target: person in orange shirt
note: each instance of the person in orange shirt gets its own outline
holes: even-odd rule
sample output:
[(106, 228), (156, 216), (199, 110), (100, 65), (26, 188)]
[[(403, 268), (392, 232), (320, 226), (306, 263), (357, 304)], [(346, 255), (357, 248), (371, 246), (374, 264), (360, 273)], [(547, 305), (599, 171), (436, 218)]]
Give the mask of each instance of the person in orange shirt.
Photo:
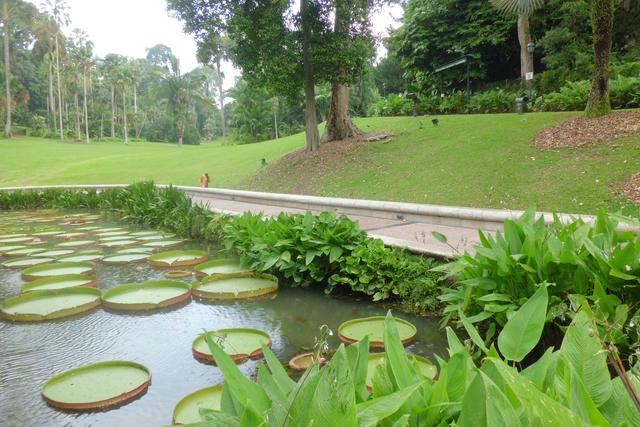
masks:
[(208, 173), (204, 173), (200, 178), (200, 187), (204, 188), (208, 188), (210, 180)]

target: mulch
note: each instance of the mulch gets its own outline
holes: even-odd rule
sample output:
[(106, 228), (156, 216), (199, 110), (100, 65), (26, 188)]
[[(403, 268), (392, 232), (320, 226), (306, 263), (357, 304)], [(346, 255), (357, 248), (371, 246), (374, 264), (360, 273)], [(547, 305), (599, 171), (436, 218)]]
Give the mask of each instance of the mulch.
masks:
[(309, 170), (318, 171), (318, 175), (312, 180), (301, 179), (296, 181), (290, 191), (299, 194), (312, 194), (316, 184), (322, 181), (323, 175), (331, 175), (331, 171), (339, 170), (348, 166), (353, 157), (353, 152), (366, 144), (388, 143), (394, 134), (387, 132), (370, 132), (342, 141), (333, 141), (321, 144), (319, 150), (312, 152), (308, 152), (304, 149), (298, 150), (283, 157), (255, 176), (251, 183), (251, 188), (256, 189), (261, 188), (260, 182), (264, 179), (263, 175), (267, 175), (271, 178), (277, 177), (281, 179), (306, 176)]
[(640, 131), (640, 112), (636, 111), (631, 111), (627, 112), (615, 112), (603, 117), (595, 118), (578, 117), (541, 131), (536, 137), (533, 144), (538, 148), (543, 150), (547, 150), (566, 147), (573, 148), (600, 143), (607, 143), (614, 139), (630, 135)]
[(620, 188), (622, 195), (632, 202), (636, 204), (640, 205), (640, 173), (636, 173), (629, 178), (623, 182)]

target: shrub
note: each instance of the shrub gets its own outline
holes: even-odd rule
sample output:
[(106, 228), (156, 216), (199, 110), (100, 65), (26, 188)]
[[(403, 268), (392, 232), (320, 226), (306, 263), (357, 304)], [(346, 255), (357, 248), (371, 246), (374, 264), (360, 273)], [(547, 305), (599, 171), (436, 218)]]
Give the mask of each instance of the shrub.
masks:
[(30, 130), (29, 135), (37, 137), (43, 137), (47, 134), (48, 130), (47, 121), (45, 117), (38, 115), (34, 114), (31, 118), (30, 126)]
[[(581, 111), (585, 109), (589, 94), (591, 85), (590, 81), (584, 80), (583, 81), (569, 82), (558, 91), (550, 93), (538, 98), (535, 103), (535, 109), (538, 111)], [(625, 108), (632, 108), (640, 106), (640, 78), (636, 77), (626, 77), (621, 75), (610, 81), (610, 95), (612, 108), (618, 109)]]
[(516, 94), (511, 92), (507, 92), (501, 89), (497, 89), (474, 94), (470, 99), (467, 108), (468, 111), (474, 113), (501, 113), (512, 112), (514, 109)]

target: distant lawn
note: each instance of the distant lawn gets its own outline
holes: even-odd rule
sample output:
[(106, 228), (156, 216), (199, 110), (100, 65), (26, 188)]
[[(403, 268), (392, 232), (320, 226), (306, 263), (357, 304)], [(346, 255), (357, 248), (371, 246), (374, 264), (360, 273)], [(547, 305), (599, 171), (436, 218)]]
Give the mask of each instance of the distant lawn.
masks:
[(272, 162), (289, 152), (305, 146), (302, 134), (273, 141), (248, 145), (223, 145), (221, 140), (196, 146), (184, 146), (180, 148), (175, 144), (140, 142), (133, 142), (125, 146), (123, 142), (93, 142), (89, 145), (66, 143), (48, 139), (28, 138), (0, 139), (0, 186), (21, 185), (127, 183), (148, 179), (161, 183), (171, 183), (179, 185), (199, 185), (199, 177), (206, 171), (212, 179), (210, 186), (238, 188), (261, 168), (261, 159)]
[[(360, 118), (357, 122), (364, 131), (385, 130), (396, 134), (389, 143), (371, 143), (347, 152), (344, 156), (316, 161), (309, 168), (290, 168), (273, 165), (283, 156), (304, 146), (304, 135), (300, 134), (278, 140), (248, 145), (222, 145), (220, 141), (179, 148), (173, 144), (137, 142), (126, 146), (121, 142), (96, 142), (89, 145), (65, 144), (52, 140), (30, 138), (0, 139), (0, 187), (13, 185), (127, 183), (147, 179), (162, 183), (198, 186), (199, 175), (207, 171), (212, 178), (211, 186), (282, 192), (303, 192), (319, 195), (481, 207), (521, 209), (534, 206), (541, 210), (591, 214), (602, 207), (612, 212), (624, 207), (626, 212), (638, 211), (616, 196), (614, 191), (622, 180), (640, 170), (640, 134), (606, 145), (542, 152), (531, 145), (534, 136), (542, 129), (572, 117), (578, 113), (537, 113), (518, 116), (513, 114), (440, 116), (440, 126), (434, 127), (428, 117)], [(261, 166), (262, 157), (269, 163), (266, 169)]]

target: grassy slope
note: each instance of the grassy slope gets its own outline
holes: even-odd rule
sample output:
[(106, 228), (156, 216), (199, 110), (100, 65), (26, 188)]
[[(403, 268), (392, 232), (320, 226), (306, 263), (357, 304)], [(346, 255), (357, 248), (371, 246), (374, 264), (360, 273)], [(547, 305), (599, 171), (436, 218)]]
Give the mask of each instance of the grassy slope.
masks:
[[(363, 119), (358, 122), (364, 131), (387, 130), (398, 133), (391, 143), (364, 146), (349, 154), (341, 169), (323, 172), (320, 180), (313, 176), (319, 171), (309, 170), (307, 176), (285, 177), (262, 174), (257, 185), (266, 191), (286, 191), (302, 180), (315, 182), (310, 192), (320, 195), (364, 198), (466, 206), (521, 209), (534, 206), (541, 210), (563, 211), (576, 213), (595, 212), (600, 206), (614, 211), (624, 206), (628, 212), (636, 210), (615, 196), (613, 191), (621, 180), (640, 170), (640, 135), (620, 140), (611, 145), (601, 145), (573, 150), (567, 149), (551, 152), (541, 152), (530, 144), (540, 129), (573, 117), (577, 113), (537, 113), (520, 116), (509, 114), (497, 115), (443, 116), (438, 127), (434, 127), (428, 119), (404, 117), (380, 119)], [(422, 120), (424, 129), (419, 129)]]
[(271, 174), (267, 168), (253, 184), (250, 179), (261, 169), (260, 158), (266, 158), (269, 163), (304, 145), (304, 135), (296, 135), (275, 141), (239, 146), (223, 146), (218, 143), (179, 147), (170, 144), (105, 142), (88, 145), (64, 144), (50, 140), (30, 138), (0, 141), (0, 186), (75, 183), (126, 183), (144, 179), (165, 183), (197, 185), (199, 176), (206, 171), (212, 176), (212, 186), (286, 192), (295, 190), (301, 181), (312, 183), (305, 186), (312, 194), (480, 207), (523, 208), (535, 205), (538, 209), (572, 212), (595, 212), (600, 206), (612, 210), (629, 205), (616, 198), (613, 191), (621, 180), (640, 170), (640, 135), (616, 141), (615, 145), (605, 145), (553, 152), (542, 152), (531, 146), (532, 139), (540, 129), (572, 117), (576, 113), (539, 113), (522, 116), (498, 115), (442, 116), (440, 126), (434, 127), (426, 118), (370, 118), (357, 120), (364, 131), (387, 130), (397, 134), (389, 144), (373, 143), (350, 152), (336, 164), (337, 168), (311, 168), (298, 173)]

